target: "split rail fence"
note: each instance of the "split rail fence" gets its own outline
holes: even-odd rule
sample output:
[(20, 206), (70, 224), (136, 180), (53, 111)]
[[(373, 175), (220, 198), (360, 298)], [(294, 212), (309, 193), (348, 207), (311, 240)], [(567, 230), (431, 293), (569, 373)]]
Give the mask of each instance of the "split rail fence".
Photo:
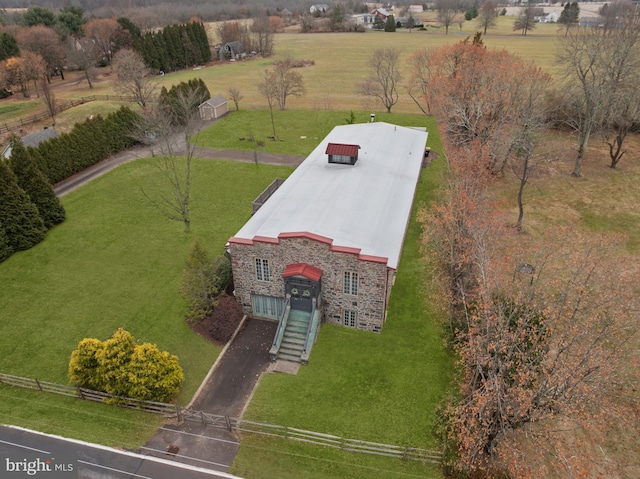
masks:
[(59, 394), (91, 401), (110, 403), (122, 407), (141, 410), (174, 418), (180, 421), (201, 422), (204, 426), (250, 434), (256, 434), (282, 438), (354, 452), (437, 464), (442, 461), (442, 455), (440, 451), (378, 443), (347, 438), (289, 427), (251, 421), (228, 416), (217, 415), (189, 409), (173, 404), (119, 397), (89, 389), (53, 383), (36, 379), (24, 378), (0, 373), (0, 384)]
[[(129, 102), (133, 101), (132, 97), (115, 95), (94, 95), (83, 97), (59, 104), (55, 108), (54, 115), (69, 109), (92, 101), (125, 101)], [(21, 127), (47, 119), (51, 117), (50, 112), (43, 112), (11, 122), (7, 122), (0, 124), (0, 133), (8, 133)]]

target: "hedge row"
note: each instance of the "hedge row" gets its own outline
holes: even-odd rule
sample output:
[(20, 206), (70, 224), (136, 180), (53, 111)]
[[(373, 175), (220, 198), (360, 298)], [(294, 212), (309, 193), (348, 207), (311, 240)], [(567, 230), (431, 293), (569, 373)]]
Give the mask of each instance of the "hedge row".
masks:
[(99, 115), (82, 123), (77, 123), (71, 131), (42, 143), (36, 147), (28, 147), (29, 153), (34, 159), (38, 167), (47, 177), (52, 184), (57, 183), (84, 169), (97, 163), (110, 156), (131, 146), (136, 142), (131, 133), (139, 117), (134, 111), (122, 106), (118, 111), (111, 113), (105, 118)]
[(153, 70), (169, 72), (176, 70), (205, 64), (211, 60), (211, 51), (204, 26), (199, 22), (192, 22), (184, 25), (171, 25), (158, 32), (149, 32), (134, 41), (133, 46), (134, 50), (141, 54), (147, 66)]

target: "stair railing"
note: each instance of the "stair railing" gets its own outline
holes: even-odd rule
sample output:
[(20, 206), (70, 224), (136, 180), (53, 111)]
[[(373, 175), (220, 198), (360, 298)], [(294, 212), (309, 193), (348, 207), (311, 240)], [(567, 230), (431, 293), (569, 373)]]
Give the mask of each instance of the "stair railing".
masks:
[(291, 295), (287, 294), (285, 300), (283, 311), (280, 317), (278, 327), (271, 348), (269, 352), (271, 360), (274, 361), (276, 360), (283, 338), (285, 330), (291, 307), (290, 302), (290, 296)]
[(301, 362), (306, 365), (310, 356), (311, 350), (315, 342), (319, 328), (320, 322), (321, 314), (320, 310), (316, 308), (316, 298), (312, 298), (312, 309), (307, 331), (304, 347), (301, 356)]

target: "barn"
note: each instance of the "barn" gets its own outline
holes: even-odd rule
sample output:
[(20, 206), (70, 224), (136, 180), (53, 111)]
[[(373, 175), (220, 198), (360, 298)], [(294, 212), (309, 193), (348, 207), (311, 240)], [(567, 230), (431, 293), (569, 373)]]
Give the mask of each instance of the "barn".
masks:
[(276, 356), (305, 363), (321, 321), (379, 333), (385, 321), (388, 301), (398, 266), (416, 187), (422, 166), (428, 134), (424, 128), (411, 128), (380, 122), (337, 126), (328, 135), (237, 233), (229, 241), (227, 247), (231, 256), (236, 297), (245, 313), (253, 317), (276, 320), (280, 322), (274, 345)]

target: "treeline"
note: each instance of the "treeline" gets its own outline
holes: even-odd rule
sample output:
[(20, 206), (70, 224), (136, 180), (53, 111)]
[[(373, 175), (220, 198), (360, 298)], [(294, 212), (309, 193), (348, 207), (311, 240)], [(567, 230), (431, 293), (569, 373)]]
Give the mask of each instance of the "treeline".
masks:
[(139, 115), (125, 107), (121, 107), (118, 111), (111, 113), (105, 118), (99, 115), (82, 123), (77, 123), (71, 131), (42, 143), (37, 147), (28, 148), (29, 153), (34, 159), (37, 166), (53, 184), (63, 180), (80, 171), (101, 161), (111, 155), (133, 145), (136, 140), (130, 135)]
[(133, 42), (133, 47), (143, 58), (148, 67), (157, 71), (171, 71), (203, 64), (211, 61), (211, 52), (204, 25), (200, 22), (191, 22), (183, 25), (170, 25), (157, 32), (148, 32)]
[(16, 252), (29, 249), (39, 243), (45, 238), (47, 230), (65, 220), (65, 212), (49, 181), (37, 167), (33, 158), (26, 150), (19, 138), (12, 138), (11, 143), (12, 147), (10, 160), (0, 160), (0, 262), (5, 260)]

